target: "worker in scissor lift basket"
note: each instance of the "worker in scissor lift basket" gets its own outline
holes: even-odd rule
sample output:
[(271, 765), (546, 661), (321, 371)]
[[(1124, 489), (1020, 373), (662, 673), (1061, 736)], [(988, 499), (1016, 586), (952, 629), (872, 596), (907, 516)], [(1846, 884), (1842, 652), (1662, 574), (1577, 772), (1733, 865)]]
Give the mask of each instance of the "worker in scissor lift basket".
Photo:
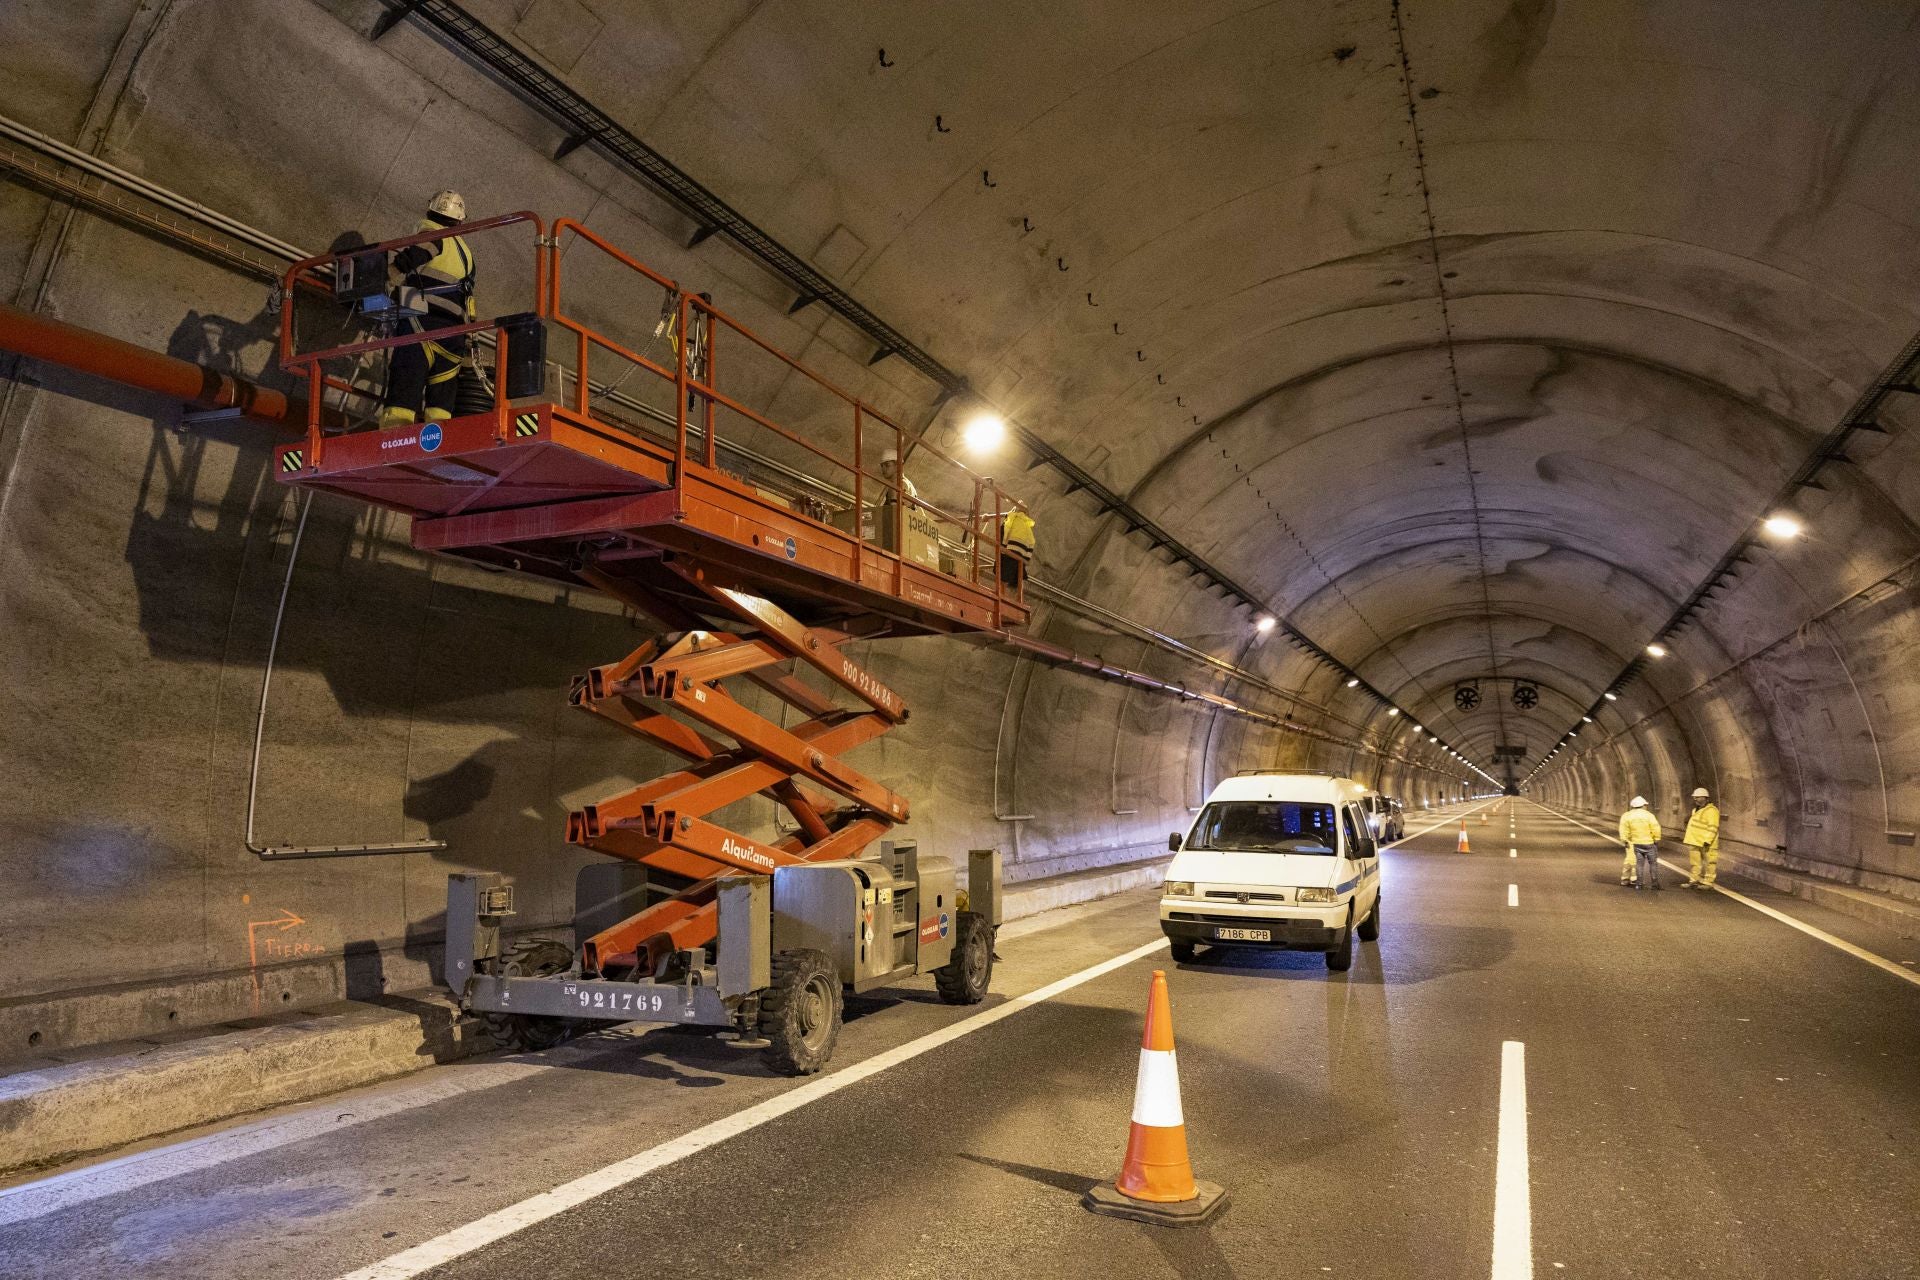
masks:
[(1024, 599), (1024, 583), (1036, 548), (1034, 519), (1025, 511), (1015, 507), (1005, 515), (1002, 528), (1002, 547), (999, 560), (999, 574), (1001, 585), (1018, 598)]
[[(474, 298), (475, 265), (472, 251), (462, 236), (452, 235), (406, 247), (394, 255), (393, 270), (398, 282), (391, 288), (394, 301), (403, 316), (398, 333), (424, 335), (472, 322), (476, 312)], [(442, 339), (429, 337), (392, 348), (382, 426), (449, 419), (453, 413), (458, 375), (468, 350), (468, 335), (462, 334)], [(465, 199), (457, 192), (443, 189), (432, 198), (418, 230), (427, 231), (456, 226), (465, 220)]]

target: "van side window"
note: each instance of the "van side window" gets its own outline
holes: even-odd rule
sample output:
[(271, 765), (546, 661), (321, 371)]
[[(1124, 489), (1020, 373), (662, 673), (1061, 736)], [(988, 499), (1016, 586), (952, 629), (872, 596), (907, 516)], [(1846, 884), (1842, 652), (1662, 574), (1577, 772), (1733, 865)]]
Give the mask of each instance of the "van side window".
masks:
[[(1354, 810), (1349, 806), (1343, 806), (1341, 813), (1347, 848), (1347, 856), (1351, 859), (1358, 859), (1368, 856), (1367, 850), (1356, 830), (1354, 818)], [(1359, 825), (1365, 827), (1364, 819)]]

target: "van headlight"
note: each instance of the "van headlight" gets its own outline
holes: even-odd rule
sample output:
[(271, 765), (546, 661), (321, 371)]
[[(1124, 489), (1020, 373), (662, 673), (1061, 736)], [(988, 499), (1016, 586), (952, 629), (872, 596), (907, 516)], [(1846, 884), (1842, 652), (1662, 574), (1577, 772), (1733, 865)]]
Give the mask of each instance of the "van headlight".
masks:
[(1167, 881), (1164, 891), (1167, 896), (1184, 897), (1192, 897), (1194, 893), (1194, 882), (1178, 881)]
[(1303, 904), (1317, 903), (1324, 904), (1331, 904), (1337, 901), (1336, 891), (1330, 888), (1318, 888), (1309, 887), (1297, 889), (1296, 901)]

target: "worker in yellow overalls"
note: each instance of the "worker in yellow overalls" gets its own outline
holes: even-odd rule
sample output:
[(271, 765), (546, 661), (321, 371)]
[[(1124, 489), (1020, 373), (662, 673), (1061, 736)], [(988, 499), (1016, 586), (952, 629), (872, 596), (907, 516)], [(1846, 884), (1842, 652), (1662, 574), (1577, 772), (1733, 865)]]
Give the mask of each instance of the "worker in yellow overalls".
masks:
[(1619, 826), (1619, 837), (1626, 849), (1627, 857), (1634, 862), (1634, 877), (1629, 880), (1627, 870), (1623, 868), (1622, 885), (1632, 884), (1641, 890), (1657, 890), (1661, 888), (1657, 872), (1658, 846), (1663, 830), (1642, 796), (1634, 796), (1631, 808), (1622, 815)]
[(1007, 513), (1004, 519), (1001, 534), (1002, 544), (999, 561), (999, 576), (1001, 584), (1019, 598), (1024, 600), (1024, 584), (1030, 563), (1035, 553), (1035, 522), (1027, 512), (1016, 508)]
[[(405, 247), (394, 255), (393, 268), (400, 281), (391, 291), (397, 305), (409, 314), (402, 321), (399, 333), (426, 334), (472, 322), (475, 315), (474, 291), (475, 267), (472, 252), (462, 236), (450, 236)], [(450, 419), (454, 407), (457, 376), (467, 354), (468, 336), (463, 334), (442, 339), (430, 338), (392, 348), (382, 427), (422, 421)], [(464, 198), (457, 192), (445, 189), (434, 196), (418, 229), (424, 231), (455, 226), (465, 220)]]
[(1709, 790), (1699, 786), (1692, 793), (1693, 808), (1683, 836), (1689, 853), (1689, 888), (1711, 888), (1715, 885), (1719, 848), (1720, 810), (1711, 802)]

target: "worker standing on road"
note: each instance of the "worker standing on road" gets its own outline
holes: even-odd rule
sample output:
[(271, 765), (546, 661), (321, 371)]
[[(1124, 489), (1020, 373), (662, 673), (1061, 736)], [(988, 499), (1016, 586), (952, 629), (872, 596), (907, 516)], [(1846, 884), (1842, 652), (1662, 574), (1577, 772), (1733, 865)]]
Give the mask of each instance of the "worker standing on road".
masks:
[(1692, 793), (1693, 807), (1683, 836), (1689, 852), (1689, 877), (1686, 888), (1711, 888), (1715, 885), (1719, 847), (1720, 810), (1711, 802), (1709, 790), (1698, 786)]
[(1028, 513), (1016, 507), (1005, 515), (1001, 533), (1002, 546), (999, 559), (999, 576), (1001, 584), (1019, 598), (1024, 598), (1024, 582), (1036, 549), (1035, 522)]
[[(394, 255), (393, 267), (400, 280), (392, 292), (397, 305), (409, 314), (402, 320), (400, 333), (426, 334), (472, 322), (475, 314), (473, 254), (462, 236), (450, 236), (405, 247)], [(428, 338), (392, 348), (382, 426), (394, 426), (422, 420), (433, 421), (449, 419), (454, 408), (457, 376), (467, 354), (468, 338), (464, 334), (444, 339)], [(458, 192), (445, 189), (434, 196), (418, 229), (423, 232), (457, 225), (466, 219), (464, 199)]]
[(1661, 887), (1657, 875), (1658, 844), (1662, 836), (1661, 825), (1649, 809), (1645, 797), (1635, 796), (1629, 809), (1621, 817), (1619, 827), (1620, 838), (1636, 865), (1636, 878), (1630, 882), (1623, 870), (1622, 884), (1635, 883), (1640, 889), (1657, 891)]

